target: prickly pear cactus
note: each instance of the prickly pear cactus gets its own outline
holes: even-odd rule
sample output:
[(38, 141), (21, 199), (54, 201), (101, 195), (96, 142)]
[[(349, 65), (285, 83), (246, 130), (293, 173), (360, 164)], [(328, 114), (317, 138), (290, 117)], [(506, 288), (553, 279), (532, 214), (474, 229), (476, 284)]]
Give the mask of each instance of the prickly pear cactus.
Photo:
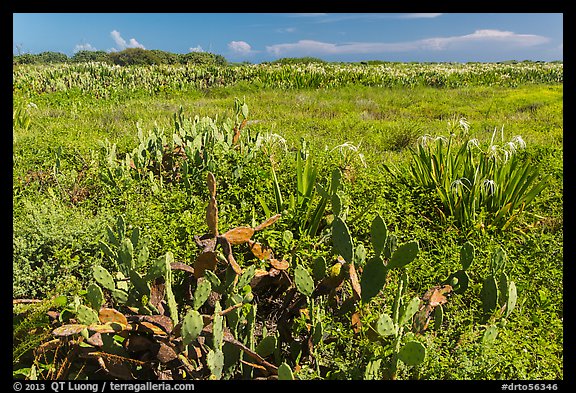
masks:
[(510, 281), (508, 285), (508, 297), (506, 305), (505, 319), (506, 317), (507, 319), (515, 307), (517, 302), (517, 290), (514, 281)]
[(272, 335), (271, 335), (264, 337), (256, 347), (255, 350), (260, 356), (265, 357), (269, 356), (273, 354), (276, 348), (277, 342), (276, 337)]
[(322, 255), (314, 260), (312, 270), (313, 277), (317, 280), (320, 280), (326, 276), (326, 260)]
[(178, 312), (177, 305), (172, 289), (172, 272), (171, 265), (174, 260), (172, 252), (168, 251), (164, 256), (165, 266), (165, 290), (168, 307), (170, 312), (170, 316), (175, 326), (178, 322)]
[(311, 296), (313, 292), (314, 288), (314, 283), (311, 276), (305, 268), (299, 265), (295, 269), (295, 274), (294, 272), (296, 288), (299, 289), (297, 290), (306, 296)]
[(104, 295), (102, 289), (98, 285), (94, 283), (90, 283), (87, 288), (86, 293), (86, 299), (91, 307), (95, 310), (99, 310), (104, 302)]
[(375, 256), (368, 261), (365, 266), (360, 280), (361, 292), (361, 298), (363, 302), (368, 302), (372, 297), (376, 296), (385, 285), (388, 270), (379, 256)]
[(416, 296), (407, 304), (402, 313), (399, 320), (399, 324), (402, 325), (409, 324), (407, 323), (411, 322), (413, 317), (418, 310), (420, 305), (420, 298)]
[(224, 365), (224, 353), (220, 350), (212, 351), (214, 350), (209, 350), (207, 357), (207, 363), (210, 370), (214, 379), (219, 379), (221, 378)]
[(240, 277), (239, 277), (237, 286), (238, 288), (242, 288), (247, 285), (249, 285), (255, 274), (257, 266), (256, 265), (252, 265), (246, 269), (245, 270)]
[(100, 266), (93, 266), (93, 276), (97, 283), (101, 285), (104, 288), (111, 291), (116, 288), (114, 280), (111, 274), (104, 268)]
[(388, 236), (387, 231), (387, 226), (382, 218), (379, 214), (373, 219), (370, 232), (372, 245), (376, 255), (380, 255), (384, 250)]
[(391, 317), (387, 314), (382, 314), (379, 318), (377, 322), (376, 329), (379, 335), (384, 337), (389, 336), (396, 336), (397, 332), (396, 327)]
[(483, 309), (485, 313), (489, 313), (493, 311), (497, 307), (498, 303), (498, 288), (496, 280), (494, 276), (490, 275), (484, 281), (480, 294), (482, 302)]
[(404, 363), (408, 366), (415, 366), (422, 363), (425, 359), (426, 353), (426, 349), (422, 343), (415, 341), (409, 341), (402, 347), (398, 353), (398, 358)]
[(77, 309), (76, 315), (77, 319), (80, 324), (89, 325), (95, 324), (99, 323), (98, 313), (92, 308), (88, 307), (84, 305), (80, 305)]
[(399, 268), (404, 267), (411, 262), (416, 258), (419, 251), (419, 243), (416, 241), (410, 241), (412, 242), (405, 243), (400, 246), (394, 251), (390, 260), (387, 266), (390, 269), (395, 268)]
[(278, 368), (278, 380), (294, 380), (294, 377), (291, 368), (286, 363), (282, 363)]
[(182, 341), (184, 345), (188, 345), (198, 337), (203, 328), (203, 319), (199, 312), (195, 310), (190, 310), (183, 319), (181, 329)]
[(345, 222), (338, 216), (332, 223), (332, 241), (334, 249), (338, 255), (342, 256), (346, 262), (351, 263), (353, 262), (354, 252), (353, 243), (347, 226)]
[(200, 278), (197, 285), (196, 289), (194, 293), (193, 302), (193, 307), (196, 311), (202, 306), (209, 297), (212, 289), (210, 281), (204, 278)]
[(224, 334), (224, 317), (220, 314), (221, 310), (221, 306), (219, 302), (216, 302), (215, 306), (213, 324), (213, 343), (214, 349), (218, 351), (222, 351), (223, 340)]

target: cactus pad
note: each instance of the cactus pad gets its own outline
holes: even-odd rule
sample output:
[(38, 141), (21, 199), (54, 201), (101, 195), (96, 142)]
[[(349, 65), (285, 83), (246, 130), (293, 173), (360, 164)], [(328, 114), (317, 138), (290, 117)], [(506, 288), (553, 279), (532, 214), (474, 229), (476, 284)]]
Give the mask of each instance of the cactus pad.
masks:
[(378, 256), (375, 256), (368, 261), (365, 266), (360, 280), (361, 292), (361, 298), (363, 302), (368, 302), (373, 297), (377, 295), (384, 286), (388, 270), (385, 266), (382, 259)]
[(345, 222), (339, 217), (333, 221), (332, 226), (332, 241), (334, 249), (338, 255), (342, 256), (346, 262), (352, 263), (354, 255), (353, 244), (348, 228)]
[(383, 251), (386, 244), (387, 236), (387, 227), (382, 217), (378, 214), (373, 220), (371, 226), (370, 232), (372, 245), (376, 254), (376, 255), (380, 255)]
[(311, 276), (305, 268), (299, 265), (295, 269), (294, 276), (297, 290), (306, 296), (311, 296), (314, 289), (314, 283)]
[(467, 270), (470, 266), (474, 259), (475, 253), (475, 249), (472, 243), (468, 242), (464, 243), (466, 244), (463, 244), (460, 250), (460, 262), (462, 266), (462, 270)]
[(399, 322), (400, 325), (404, 325), (412, 321), (413, 316), (415, 315), (419, 308), (420, 304), (420, 298), (418, 297), (414, 297), (406, 306), (403, 312), (400, 317)]
[(223, 236), (228, 240), (231, 245), (235, 245), (242, 244), (246, 242), (251, 238), (255, 231), (255, 229), (248, 227), (236, 227), (226, 232)]
[(387, 266), (389, 268), (399, 268), (404, 267), (415, 259), (419, 251), (419, 245), (417, 241), (410, 241), (412, 242), (405, 243), (400, 246), (394, 251), (390, 260)]
[(94, 283), (90, 283), (87, 288), (86, 293), (86, 298), (90, 306), (95, 310), (99, 310), (104, 302), (104, 295), (102, 289), (98, 285)]
[(194, 293), (193, 302), (193, 309), (198, 310), (206, 301), (210, 295), (212, 289), (210, 281), (204, 278), (200, 278), (197, 283), (196, 289)]
[(322, 255), (314, 260), (312, 270), (313, 277), (317, 280), (320, 280), (326, 276), (326, 260)]
[(198, 337), (204, 326), (202, 317), (198, 311), (194, 310), (190, 310), (183, 319), (181, 329), (182, 341), (185, 346), (189, 344)]
[(101, 285), (104, 288), (108, 290), (115, 290), (115, 283), (113, 278), (111, 274), (104, 268), (100, 266), (93, 266), (93, 276), (97, 283)]
[(415, 366), (422, 363), (424, 361), (426, 354), (426, 349), (422, 343), (415, 341), (409, 341), (402, 347), (398, 353), (398, 358), (404, 363), (408, 366)]
[(77, 319), (80, 324), (88, 325), (95, 324), (99, 323), (98, 314), (95, 310), (91, 308), (84, 305), (79, 305), (76, 314)]
[(221, 378), (224, 365), (224, 355), (222, 351), (218, 350), (214, 351), (210, 350), (207, 355), (207, 363), (213, 376), (217, 379)]
[(278, 380), (294, 380), (294, 377), (291, 369), (286, 363), (282, 363), (278, 368)]
[(511, 312), (512, 312), (516, 305), (517, 299), (517, 291), (515, 283), (511, 280), (508, 285), (508, 297), (506, 305), (506, 310), (505, 317), (508, 318)]
[(264, 337), (256, 347), (255, 349), (256, 353), (263, 357), (266, 357), (272, 355), (276, 349), (277, 341), (275, 336), (270, 335), (265, 337)]
[(397, 333), (396, 328), (392, 319), (388, 314), (382, 314), (379, 318), (377, 322), (376, 329), (379, 335), (384, 336), (388, 336), (393, 335), (394, 337)]
[(498, 287), (494, 276), (490, 275), (484, 281), (480, 294), (482, 301), (483, 309), (485, 313), (489, 313), (497, 307), (498, 303)]

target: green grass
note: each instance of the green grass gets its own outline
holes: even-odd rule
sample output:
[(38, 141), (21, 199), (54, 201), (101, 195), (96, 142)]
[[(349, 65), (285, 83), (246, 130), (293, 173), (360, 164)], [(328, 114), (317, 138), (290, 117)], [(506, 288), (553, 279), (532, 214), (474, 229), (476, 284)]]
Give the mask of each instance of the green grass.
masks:
[[(251, 130), (276, 133), (286, 139), (289, 150), (298, 148), (300, 138), (306, 138), (323, 183), (340, 160), (333, 148), (347, 141), (358, 147), (366, 160), (366, 168), (357, 160), (346, 170), (343, 190), (345, 206), (349, 209), (347, 222), (354, 240), (370, 248), (370, 222), (378, 211), (400, 243), (418, 239), (421, 250), (418, 260), (408, 266), (410, 296), (422, 296), (427, 289), (442, 282), (458, 266), (458, 248), (467, 239), (476, 245), (477, 257), (470, 274), (472, 287), (464, 294), (452, 296), (445, 308), (445, 322), (438, 331), (433, 329), (416, 339), (426, 344), (429, 352), (424, 363), (414, 369), (400, 367), (400, 379), (563, 379), (563, 85), (521, 85), (517, 87), (483, 86), (442, 89), (429, 87), (395, 88), (349, 86), (323, 90), (295, 90), (265, 89), (242, 85), (154, 96), (143, 94), (120, 100), (100, 100), (87, 96), (52, 93), (26, 98), (16, 93), (13, 101), (33, 102), (37, 106), (29, 110), (31, 121), (28, 129), (15, 126), (13, 136), (13, 191), (14, 297), (42, 298), (51, 294), (54, 287), (73, 276), (83, 283), (89, 279), (89, 266), (104, 262), (97, 245), (105, 234), (105, 225), (113, 225), (118, 214), (123, 214), (127, 223), (140, 228), (154, 257), (172, 250), (177, 261), (191, 263), (198, 251), (191, 236), (207, 232), (204, 216), (207, 195), (204, 188), (190, 195), (177, 184), (156, 195), (141, 184), (131, 183), (125, 193), (109, 189), (98, 177), (98, 142), (105, 139), (117, 144), (119, 153), (133, 150), (136, 142), (136, 122), (146, 131), (156, 125), (170, 131), (172, 115), (182, 106), (186, 116), (232, 117), (234, 97), (245, 98), (250, 110)], [(472, 136), (488, 142), (494, 129), (504, 127), (506, 135), (521, 135), (528, 147), (527, 151), (551, 177), (551, 185), (538, 196), (512, 229), (501, 233), (476, 231), (463, 233), (455, 225), (441, 223), (437, 216), (438, 201), (432, 194), (397, 183), (382, 167), (392, 164), (405, 169), (409, 159), (408, 148), (414, 147), (419, 135), (446, 135), (448, 122), (465, 116)], [(359, 334), (351, 330), (350, 315), (324, 315), (325, 331), (332, 339), (316, 348), (321, 378), (362, 379), (368, 361), (386, 347), (370, 339), (366, 326)], [(266, 156), (236, 180), (221, 173), (222, 188), (218, 194), (222, 229), (263, 221), (264, 214), (255, 197), (259, 194), (274, 206), (274, 194)], [(489, 255), (498, 245), (507, 250), (508, 274), (518, 287), (519, 303), (491, 348), (481, 348), (481, 337), (488, 323), (483, 315), (479, 296), (482, 280), (488, 273)], [(277, 174), (281, 188), (287, 194), (295, 191), (295, 163), (289, 154), (278, 156)], [(393, 296), (394, 279), (381, 296), (362, 309), (364, 323), (375, 319), (382, 309), (390, 309)], [(318, 239), (303, 241), (299, 262), (309, 263), (315, 255), (328, 253), (329, 246)], [(316, 365), (303, 363), (299, 378), (319, 377)], [(270, 232), (271, 239), (290, 228), (280, 220)], [(55, 170), (58, 147), (62, 147), (59, 169)]]

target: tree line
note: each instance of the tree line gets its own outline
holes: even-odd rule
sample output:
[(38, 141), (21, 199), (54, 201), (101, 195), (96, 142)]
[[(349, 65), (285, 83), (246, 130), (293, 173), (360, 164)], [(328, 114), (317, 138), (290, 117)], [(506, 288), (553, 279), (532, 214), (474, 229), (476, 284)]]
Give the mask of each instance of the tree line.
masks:
[(63, 53), (59, 52), (47, 51), (36, 54), (25, 53), (25, 54), (13, 55), (13, 64), (33, 64), (66, 63), (99, 62), (124, 66), (131, 65), (149, 65), (172, 64), (185, 64), (190, 63), (204, 65), (227, 65), (227, 60), (221, 55), (205, 52), (192, 52), (183, 54), (167, 52), (160, 50), (150, 50), (139, 48), (128, 48), (121, 51), (112, 52), (80, 50), (70, 57)]

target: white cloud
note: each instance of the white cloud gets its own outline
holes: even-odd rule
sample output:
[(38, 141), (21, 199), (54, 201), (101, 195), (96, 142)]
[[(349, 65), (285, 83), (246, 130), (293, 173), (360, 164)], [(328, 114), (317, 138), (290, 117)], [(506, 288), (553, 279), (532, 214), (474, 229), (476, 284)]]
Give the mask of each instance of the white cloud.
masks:
[(408, 13), (410, 14), (406, 14), (399, 16), (399, 18), (404, 19), (410, 19), (429, 18), (434, 18), (438, 17), (442, 15), (442, 13)]
[(489, 43), (503, 45), (507, 45), (515, 47), (527, 47), (542, 44), (548, 42), (548, 38), (542, 36), (526, 34), (517, 34), (513, 32), (489, 29), (477, 30), (471, 34), (459, 36), (445, 37), (425, 39), (420, 41), (422, 49), (432, 49), (439, 50), (460, 48), (473, 43)]
[(296, 28), (292, 27), (287, 27), (285, 28), (280, 28), (276, 29), (276, 32), (281, 33), (292, 33), (296, 31)]
[(74, 49), (73, 52), (75, 53), (81, 51), (94, 51), (98, 50), (89, 43), (85, 43), (87, 44), (77, 44)]
[(189, 48), (189, 52), (205, 52), (201, 46), (199, 45), (195, 47), (191, 47)]
[(131, 38), (128, 43), (126, 40), (122, 38), (119, 32), (115, 30), (113, 30), (110, 34), (118, 47), (121, 50), (128, 48), (140, 48), (145, 49), (145, 47), (136, 40), (137, 39)]
[(242, 55), (246, 55), (252, 53), (252, 49), (250, 45), (244, 41), (231, 41), (231, 42), (227, 44), (229, 49), (236, 54)]
[(430, 38), (421, 40), (391, 43), (377, 42), (355, 42), (339, 44), (329, 43), (310, 40), (301, 40), (295, 43), (287, 43), (271, 45), (266, 47), (267, 52), (276, 56), (285, 56), (290, 54), (307, 55), (330, 55), (353, 54), (367, 54), (393, 52), (401, 52), (419, 50), (433, 50), (464, 49), (474, 43), (497, 44), (499, 48), (513, 48), (534, 46), (549, 42), (548, 38), (542, 36), (526, 34), (517, 34), (509, 31), (491, 30), (476, 30), (473, 34), (459, 36)]

